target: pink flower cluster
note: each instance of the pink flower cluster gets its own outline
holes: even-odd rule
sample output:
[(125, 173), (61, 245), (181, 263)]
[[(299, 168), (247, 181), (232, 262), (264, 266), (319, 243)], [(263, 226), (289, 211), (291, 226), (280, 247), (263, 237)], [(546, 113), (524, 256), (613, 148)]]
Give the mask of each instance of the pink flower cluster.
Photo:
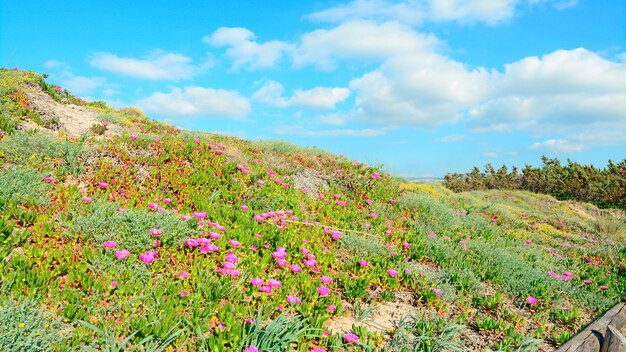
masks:
[(555, 272), (550, 271), (549, 270), (548, 275), (554, 277), (552, 278), (559, 279), (565, 281), (570, 281), (573, 279), (574, 275), (571, 273), (567, 271), (566, 271), (561, 275), (560, 275)]
[(327, 235), (332, 235), (330, 236), (334, 239), (332, 240), (338, 241), (341, 237), (342, 233), (340, 231), (328, 228), (325, 228), (323, 232)]

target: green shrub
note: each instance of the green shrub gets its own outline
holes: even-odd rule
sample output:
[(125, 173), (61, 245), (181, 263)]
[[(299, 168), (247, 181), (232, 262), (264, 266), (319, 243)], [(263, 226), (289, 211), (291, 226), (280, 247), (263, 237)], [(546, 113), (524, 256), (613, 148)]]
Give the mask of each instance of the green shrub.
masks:
[(8, 300), (0, 308), (0, 350), (5, 351), (48, 351), (53, 349), (55, 344), (63, 337), (59, 333), (63, 327), (59, 320), (51, 314), (38, 306), (35, 302), (27, 300), (20, 302)]
[(51, 166), (53, 159), (61, 158), (61, 148), (60, 150), (61, 141), (57, 138), (37, 133), (17, 131), (11, 135), (6, 137), (0, 141), (0, 155), (9, 163), (20, 165), (38, 165)]
[(30, 205), (43, 206), (49, 203), (49, 199), (48, 193), (52, 187), (47, 183), (42, 180), (44, 174), (31, 169), (24, 168), (20, 169), (0, 170), (0, 198), (23, 205)]

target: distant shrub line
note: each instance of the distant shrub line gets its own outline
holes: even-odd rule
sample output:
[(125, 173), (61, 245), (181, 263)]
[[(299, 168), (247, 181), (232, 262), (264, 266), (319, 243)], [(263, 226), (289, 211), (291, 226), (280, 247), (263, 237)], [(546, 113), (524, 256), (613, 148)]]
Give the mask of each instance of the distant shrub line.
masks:
[(501, 189), (524, 190), (552, 195), (561, 200), (575, 200), (593, 203), (600, 207), (607, 208), (611, 207), (616, 208), (626, 209), (626, 159), (618, 163), (609, 160), (608, 166), (602, 169), (589, 165), (584, 165), (568, 160), (566, 165), (562, 165), (558, 159), (542, 156), (543, 165), (539, 167), (534, 167), (527, 165), (520, 171), (514, 166), (510, 172), (505, 164), (496, 171), (491, 164), (485, 165), (483, 173), (476, 166), (469, 173), (451, 173), (446, 175), (444, 179), (444, 186), (456, 192), (490, 189)]

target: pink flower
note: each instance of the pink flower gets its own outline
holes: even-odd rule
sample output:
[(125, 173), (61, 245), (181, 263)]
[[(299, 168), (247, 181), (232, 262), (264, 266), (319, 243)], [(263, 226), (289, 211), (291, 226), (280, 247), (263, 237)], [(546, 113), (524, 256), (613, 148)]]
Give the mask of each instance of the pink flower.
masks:
[(260, 180), (258, 180), (257, 183), (257, 185), (261, 186), (264, 185), (264, 181)]
[(272, 288), (269, 286), (261, 286), (259, 289), (260, 292), (265, 293), (272, 293)]
[(345, 343), (355, 344), (359, 341), (359, 337), (355, 334), (351, 333), (348, 333), (344, 334), (344, 340), (347, 342)]
[(284, 259), (278, 259), (276, 262), (277, 265), (281, 267), (283, 267), (287, 265), (288, 263), (288, 261)]
[(162, 140), (159, 138), (155, 138), (154, 141), (156, 143), (158, 143)]
[(530, 296), (528, 296), (525, 301), (528, 304), (533, 305), (537, 305), (538, 303), (538, 299), (534, 297)]
[(393, 269), (389, 269), (387, 272), (389, 276), (393, 277), (397, 277), (398, 273), (397, 271)]
[(327, 311), (331, 313), (335, 312), (337, 307), (335, 306), (337, 305), (330, 304), (332, 305), (328, 305), (326, 309), (327, 309)]
[(112, 289), (113, 288), (116, 288), (118, 286), (118, 282), (116, 281), (112, 281), (110, 285)]
[(320, 279), (320, 281), (324, 284), (328, 284), (332, 283), (333, 279), (327, 276), (322, 276)]
[(300, 304), (302, 302), (300, 298), (294, 295), (288, 295), (286, 298), (287, 302), (289, 302), (291, 304)]
[(189, 273), (185, 271), (180, 271), (179, 273), (179, 277), (183, 279), (188, 279), (190, 277), (190, 273)]
[(192, 217), (188, 215), (181, 215), (181, 220), (186, 221), (187, 221), (191, 219), (192, 219)]
[(42, 180), (45, 182), (50, 183), (54, 181), (54, 178), (52, 177), (44, 177)]
[(361, 267), (365, 267), (369, 266), (369, 264), (366, 260), (360, 259), (362, 260), (358, 260), (360, 261), (358, 262)]
[(193, 248), (198, 246), (198, 241), (194, 239), (189, 239), (185, 241), (185, 245), (190, 248)]
[(116, 245), (117, 244), (113, 241), (107, 241), (103, 244), (106, 249), (111, 249), (115, 247)]
[(273, 258), (276, 259), (284, 259), (287, 255), (287, 253), (283, 251), (276, 251), (272, 253)]
[(149, 204), (149, 208), (152, 210), (156, 210), (158, 208), (158, 204), (154, 202), (150, 202)]
[(207, 213), (205, 212), (194, 212), (193, 215), (199, 220), (203, 220), (207, 217)]
[(249, 347), (244, 350), (244, 352), (258, 352), (260, 351), (256, 346), (252, 345), (249, 346)]
[(82, 202), (87, 203), (93, 202), (92, 201), (93, 199), (89, 197), (85, 197), (81, 198)]
[(248, 210), (248, 206), (246, 205), (242, 205), (241, 208), (243, 212), (244, 210), (244, 212)]
[(329, 295), (330, 294), (330, 290), (326, 287), (322, 286), (320, 288), (319, 286), (317, 290), (320, 297), (325, 297)]
[(120, 250), (116, 250), (116, 257), (118, 260), (122, 260), (128, 257), (129, 257), (130, 253), (128, 250), (122, 249), (118, 249)]
[(250, 282), (252, 286), (254, 286), (258, 287), (263, 285), (264, 283), (265, 282), (261, 279), (257, 277), (256, 277), (252, 279), (251, 280)]
[(584, 284), (587, 285), (591, 284), (593, 282), (591, 280), (587, 279), (585, 281), (584, 279)]
[(600, 290), (604, 291), (608, 289), (608, 286), (604, 285), (603, 285), (599, 287), (600, 289)]
[(407, 249), (411, 247), (411, 244), (407, 242), (404, 242), (403, 245), (403, 247)]
[(274, 279), (270, 279), (269, 281), (268, 279), (268, 286), (270, 286), (272, 288), (280, 288), (282, 285), (283, 284), (279, 281)]
[(105, 182), (100, 182), (99, 184), (98, 182), (98, 187), (103, 188), (101, 189), (105, 189), (109, 187), (109, 184)]
[(132, 140), (136, 140), (137, 138), (137, 136), (133, 135), (131, 135), (130, 138)]
[(213, 240), (217, 240), (222, 237), (221, 236), (221, 235), (215, 232), (209, 232), (209, 237)]
[(440, 289), (436, 288), (431, 288), (431, 292), (432, 290), (436, 295), (440, 296), (442, 295), (442, 291)]
[(377, 218), (378, 216), (378, 215), (374, 213), (370, 213), (369, 216), (373, 219)]
[(307, 352), (328, 352), (324, 349), (319, 347), (316, 347), (312, 349)]
[(170, 198), (166, 198), (163, 200), (166, 204), (170, 204), (171, 203), (171, 199)]
[(240, 247), (240, 245), (241, 245), (239, 241), (232, 239), (230, 240), (228, 241), (230, 242), (228, 242), (230, 246), (235, 247)]
[(296, 266), (295, 264), (290, 266), (290, 271), (293, 273), (300, 273), (301, 271), (301, 267), (297, 265)]
[(150, 230), (150, 234), (153, 236), (157, 236), (161, 234), (162, 232), (163, 231), (159, 228), (154, 228)]
[(181, 290), (179, 293), (181, 297), (187, 297), (189, 294), (189, 292), (184, 290)]
[(201, 142), (201, 139), (197, 137), (195, 139), (194, 137), (194, 142), (199, 143)]
[(238, 258), (234, 253), (230, 252), (228, 252), (226, 256), (226, 260), (227, 262), (236, 263), (238, 259)]
[(156, 259), (155, 255), (156, 255), (155, 251), (147, 251), (139, 256), (139, 258), (142, 262), (146, 264), (150, 264), (154, 262)]

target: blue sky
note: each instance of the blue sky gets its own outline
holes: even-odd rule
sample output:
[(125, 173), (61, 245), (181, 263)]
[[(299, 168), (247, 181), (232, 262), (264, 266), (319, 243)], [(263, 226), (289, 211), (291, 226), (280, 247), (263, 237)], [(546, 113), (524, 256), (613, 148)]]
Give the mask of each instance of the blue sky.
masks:
[(188, 129), (225, 133), (249, 139), (282, 139), (309, 146), (317, 146), (371, 164), (384, 164), (387, 171), (403, 176), (442, 176), (446, 173), (468, 171), (473, 165), (538, 165), (542, 154), (599, 165), (626, 158), (626, 6), (623, 0), (464, 0), (250, 1), (23, 1), (2, 1), (0, 7), (0, 67), (17, 67), (50, 74), (49, 80), (87, 99), (104, 100), (117, 107), (139, 106), (151, 117)]

